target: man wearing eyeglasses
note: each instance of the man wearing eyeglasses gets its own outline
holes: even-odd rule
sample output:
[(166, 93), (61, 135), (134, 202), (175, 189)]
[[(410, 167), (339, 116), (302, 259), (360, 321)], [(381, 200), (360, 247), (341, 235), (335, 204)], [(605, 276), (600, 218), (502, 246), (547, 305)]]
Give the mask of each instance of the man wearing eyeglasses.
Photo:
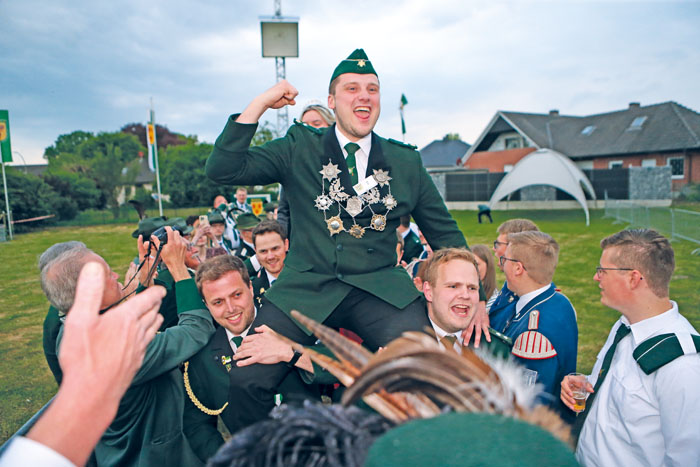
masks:
[(538, 402), (551, 406), (566, 418), (573, 419), (573, 414), (556, 398), (560, 393), (560, 382), (565, 375), (576, 370), (578, 332), (575, 311), (568, 298), (556, 290), (552, 281), (558, 261), (559, 245), (550, 235), (536, 231), (508, 234), (508, 244), (500, 260), (509, 288), (518, 296), (504, 324), (496, 329), (513, 340), (512, 354), (518, 362), (528, 369), (528, 375), (538, 383), (543, 385), (543, 391), (538, 398)]
[[(586, 409), (577, 417), (575, 430), (580, 432), (576, 458), (584, 465), (623, 465), (676, 466), (697, 465), (700, 458), (700, 424), (697, 419), (700, 409), (700, 359), (697, 353), (700, 346), (700, 335), (679, 312), (677, 303), (669, 299), (669, 284), (675, 265), (674, 252), (668, 240), (654, 230), (640, 229), (622, 231), (601, 240), (602, 256), (593, 279), (599, 284), (602, 304), (620, 312), (622, 316), (613, 326), (609, 336), (600, 352), (587, 385), (589, 395)], [(567, 376), (561, 383), (561, 400), (573, 409), (571, 382)]]
[[(513, 306), (514, 303), (518, 298), (508, 286), (506, 281), (496, 297), (491, 297), (488, 301), (486, 307), (489, 314), (490, 326), (495, 329), (502, 328), (509, 314), (508, 308)], [(493, 242), (493, 248), (496, 259), (496, 264), (502, 269), (499, 260), (505, 253), (506, 248), (508, 244), (508, 235), (526, 231), (540, 231), (535, 223), (527, 219), (510, 219), (499, 226), (497, 230), (498, 235), (497, 239)]]

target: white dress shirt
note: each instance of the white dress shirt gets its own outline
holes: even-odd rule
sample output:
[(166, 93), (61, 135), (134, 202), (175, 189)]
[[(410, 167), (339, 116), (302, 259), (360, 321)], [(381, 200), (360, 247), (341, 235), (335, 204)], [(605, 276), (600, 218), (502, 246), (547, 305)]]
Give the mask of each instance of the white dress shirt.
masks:
[[(698, 333), (686, 319), (680, 315), (676, 302), (671, 301), (673, 307), (664, 313), (631, 325), (631, 333), (619, 341), (608, 374), (598, 392), (583, 426), (576, 452), (577, 460), (585, 466), (700, 466), (700, 356), (696, 354), (681, 356), (647, 376), (631, 355), (635, 348), (646, 339), (663, 333), (682, 332)], [(612, 343), (618, 328), (621, 324), (629, 325), (629, 321), (623, 316), (613, 327), (605, 344), (599, 353), (589, 381), (595, 385), (605, 355)]]
[(441, 328), (428, 317), (431, 324), (436, 334), (437, 338), (441, 345), (442, 345), (441, 339), (446, 336), (451, 336), (456, 338), (456, 341), (454, 345), (456, 350), (462, 347), (463, 339), (461, 331), (457, 333), (449, 333)]
[(0, 467), (31, 466), (70, 467), (76, 466), (71, 461), (59, 453), (48, 447), (34, 440), (20, 436), (14, 438), (9, 446), (0, 458)]
[[(234, 353), (235, 354), (237, 350), (236, 344), (231, 340), (235, 337), (240, 337), (245, 338), (249, 332), (250, 328), (250, 326), (240, 334), (237, 336), (227, 329), (225, 329), (226, 334), (230, 345)], [(257, 307), (254, 312), (254, 316), (253, 320), (254, 320), (257, 314)]]
[[(356, 142), (360, 147), (355, 154), (356, 162), (356, 167), (358, 175), (358, 181), (361, 181), (365, 179), (367, 175), (368, 160), (371, 149), (372, 142), (371, 141), (371, 133)], [(345, 145), (351, 142), (349, 139), (342, 134), (336, 125), (335, 129), (336, 135), (344, 157), (347, 158), (347, 152), (345, 149)]]

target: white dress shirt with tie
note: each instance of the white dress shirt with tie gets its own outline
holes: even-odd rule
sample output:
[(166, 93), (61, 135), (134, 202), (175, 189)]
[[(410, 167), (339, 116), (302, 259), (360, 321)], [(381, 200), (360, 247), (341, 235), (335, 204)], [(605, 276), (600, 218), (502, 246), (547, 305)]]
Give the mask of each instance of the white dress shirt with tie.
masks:
[[(679, 312), (676, 302), (671, 301), (673, 307), (664, 313), (631, 325), (631, 333), (619, 341), (608, 374), (605, 378), (593, 403), (582, 429), (576, 452), (577, 460), (585, 466), (700, 466), (700, 354), (683, 355), (648, 375), (644, 373), (633, 357), (633, 351), (641, 342), (656, 335), (675, 332), (698, 333)], [(604, 357), (612, 342), (619, 326), (623, 324), (629, 326), (629, 321), (623, 316), (613, 327), (605, 344), (599, 353), (589, 381), (594, 387), (601, 368)]]

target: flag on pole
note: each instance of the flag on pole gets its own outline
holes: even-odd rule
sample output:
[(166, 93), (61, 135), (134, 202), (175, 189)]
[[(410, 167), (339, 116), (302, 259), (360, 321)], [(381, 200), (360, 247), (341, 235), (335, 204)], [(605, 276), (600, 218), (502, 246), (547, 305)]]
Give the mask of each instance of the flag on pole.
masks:
[(1, 159), (3, 163), (13, 161), (12, 156), (10, 136), (9, 116), (9, 112), (6, 110), (0, 110), (0, 145)]
[(404, 117), (404, 113), (403, 111), (404, 107), (408, 102), (404, 94), (402, 93), (400, 101), (400, 109), (401, 121), (402, 133), (405, 137), (406, 131), (406, 127)]
[(152, 172), (156, 172), (156, 165), (155, 158), (157, 157), (156, 140), (155, 125), (153, 121), (153, 112), (151, 112), (151, 123), (147, 123), (147, 136), (148, 156), (148, 160), (149, 168)]

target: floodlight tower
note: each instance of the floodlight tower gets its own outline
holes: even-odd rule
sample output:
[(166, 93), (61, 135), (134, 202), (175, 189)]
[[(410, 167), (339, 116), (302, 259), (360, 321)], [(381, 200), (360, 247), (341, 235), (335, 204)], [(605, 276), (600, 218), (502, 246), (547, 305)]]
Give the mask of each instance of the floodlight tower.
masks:
[[(285, 57), (298, 57), (298, 17), (284, 17), (281, 13), (281, 0), (274, 0), (275, 16), (260, 16), (262, 41), (262, 58), (275, 57), (276, 79), (277, 82), (286, 78)], [(277, 110), (277, 136), (283, 136), (289, 125), (288, 110), (286, 106)]]

